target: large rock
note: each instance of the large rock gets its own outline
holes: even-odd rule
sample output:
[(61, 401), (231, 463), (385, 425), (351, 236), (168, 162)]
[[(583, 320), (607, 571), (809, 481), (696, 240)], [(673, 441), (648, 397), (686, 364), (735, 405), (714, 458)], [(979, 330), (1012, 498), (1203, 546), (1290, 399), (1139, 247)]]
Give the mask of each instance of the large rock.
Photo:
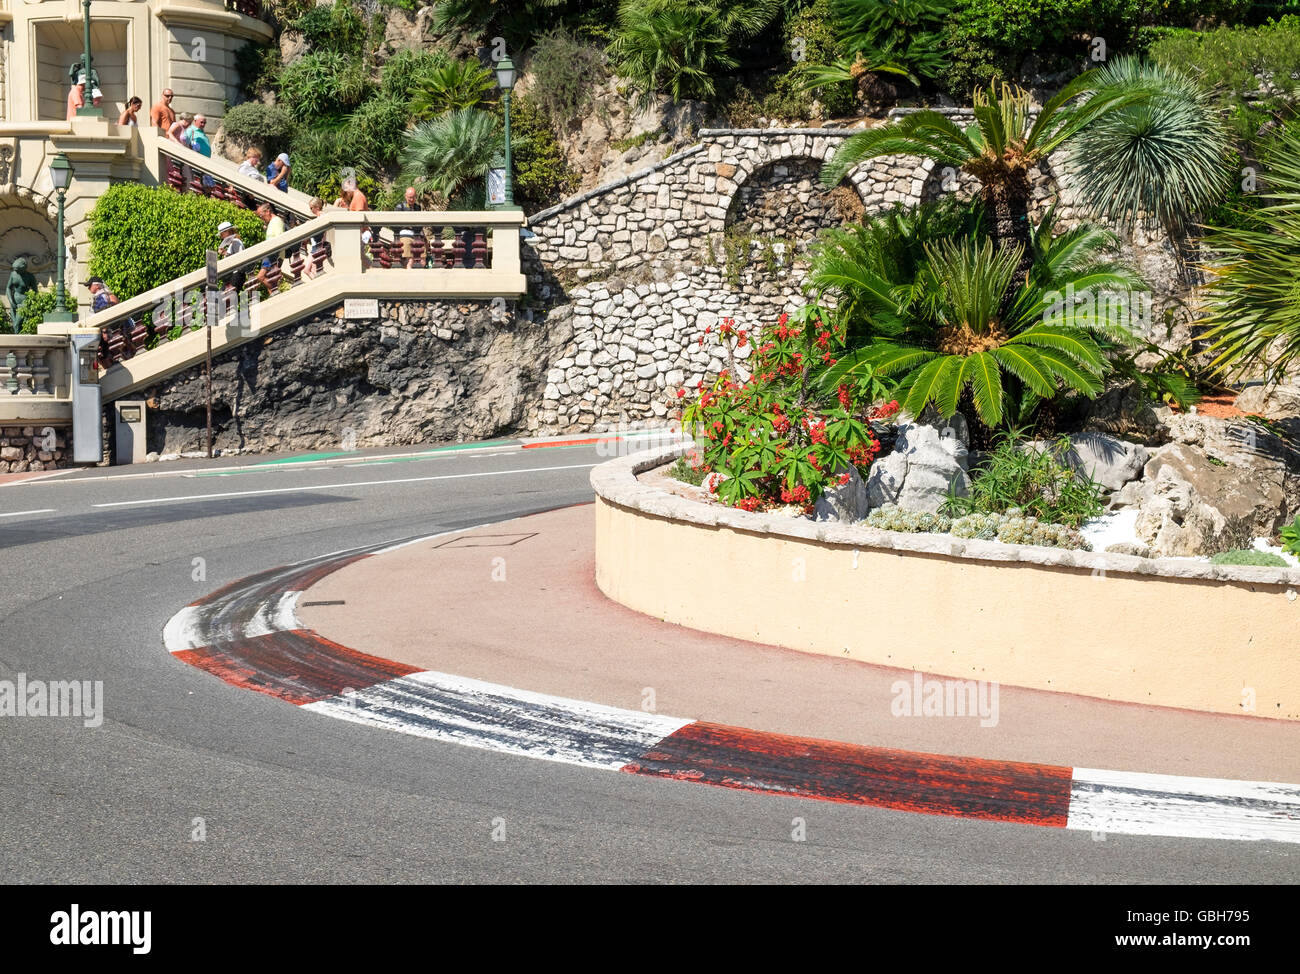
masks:
[(1300, 388), (1291, 385), (1269, 386), (1261, 383), (1249, 386), (1238, 395), (1235, 405), (1245, 413), (1262, 416), (1272, 420), (1300, 418)]
[(1144, 446), (1122, 440), (1106, 434), (1086, 431), (1069, 436), (1071, 447), (1062, 458), (1075, 471), (1090, 478), (1108, 490), (1115, 491), (1141, 475), (1150, 455), (1149, 450)]
[(1254, 537), (1270, 537), (1282, 525), (1287, 505), (1287, 472), (1284, 465), (1272, 463), (1245, 465), (1217, 460), (1198, 448), (1176, 442), (1158, 450), (1146, 464), (1144, 481), (1130, 483), (1116, 495), (1115, 504), (1140, 508), (1135, 531), (1155, 556), (1198, 556), (1250, 546)]
[(969, 495), (968, 452), (964, 436), (966, 425), (959, 413), (951, 418), (900, 425), (894, 452), (873, 464), (867, 483), (867, 500), (871, 507), (892, 502), (905, 509), (937, 513), (951, 493), (961, 496)]
[(854, 523), (865, 518), (869, 510), (867, 487), (855, 466), (848, 466), (849, 481), (843, 485), (837, 485), (826, 490), (815, 503), (813, 518), (818, 521), (837, 521), (845, 523)]
[(1169, 441), (1169, 436), (1151, 403), (1137, 382), (1112, 387), (1095, 399), (1083, 405), (1078, 425), (1081, 430), (1099, 432), (1148, 445), (1156, 445)]

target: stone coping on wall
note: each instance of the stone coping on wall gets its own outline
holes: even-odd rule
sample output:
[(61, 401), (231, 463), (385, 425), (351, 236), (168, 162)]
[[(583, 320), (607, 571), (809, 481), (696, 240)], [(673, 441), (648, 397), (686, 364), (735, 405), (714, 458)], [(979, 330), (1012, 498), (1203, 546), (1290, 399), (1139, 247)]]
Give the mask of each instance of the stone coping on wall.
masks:
[(592, 199), (638, 181), (681, 160), (704, 150), (704, 144), (696, 144), (669, 156), (654, 165), (632, 172), (618, 179), (589, 190), (530, 216), (527, 221), (530, 227)]
[(638, 481), (638, 475), (683, 455), (687, 448), (675, 445), (610, 460), (593, 468), (589, 480), (597, 496), (609, 503), (649, 515), (704, 527), (721, 527), (753, 533), (862, 549), (878, 549), (936, 555), (986, 562), (1006, 562), (1167, 579), (1192, 579), (1237, 584), (1300, 587), (1300, 569), (1217, 565), (1184, 559), (1151, 559), (1111, 553), (1069, 550), (976, 539), (961, 539), (947, 534), (894, 532), (858, 525), (773, 516), (690, 500)]

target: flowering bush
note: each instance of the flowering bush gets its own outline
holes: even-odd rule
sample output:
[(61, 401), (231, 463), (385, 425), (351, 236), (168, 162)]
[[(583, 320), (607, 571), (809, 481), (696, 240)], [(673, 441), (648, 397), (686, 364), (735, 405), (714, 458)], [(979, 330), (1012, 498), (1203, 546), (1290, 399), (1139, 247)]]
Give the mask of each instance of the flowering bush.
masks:
[[(699, 460), (702, 472), (723, 475), (712, 479), (712, 489), (723, 502), (752, 512), (789, 503), (809, 511), (826, 489), (849, 482), (851, 466), (865, 476), (881, 447), (868, 424), (896, 413), (897, 401), (875, 406), (885, 395), (884, 387), (868, 369), (838, 387), (834, 398), (817, 393), (819, 379), (836, 361), (844, 346), (843, 325), (824, 324), (822, 310), (809, 305), (792, 316), (784, 315), (754, 338), (731, 319), (724, 319), (715, 337), (709, 327), (698, 341), (719, 341), (728, 365), (708, 389), (699, 381), (696, 398), (683, 409), (683, 426), (702, 443)], [(752, 345), (748, 379), (741, 383), (736, 364), (737, 352)], [(684, 389), (677, 392), (679, 400), (688, 395)]]

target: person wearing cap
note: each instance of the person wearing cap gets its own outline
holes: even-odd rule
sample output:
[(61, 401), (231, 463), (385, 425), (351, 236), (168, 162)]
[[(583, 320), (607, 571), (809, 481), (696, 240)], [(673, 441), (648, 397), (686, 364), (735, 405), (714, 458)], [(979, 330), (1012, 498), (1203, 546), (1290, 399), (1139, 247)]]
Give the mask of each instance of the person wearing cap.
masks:
[[(217, 228), (219, 239), (218, 251), (222, 258), (241, 252), (244, 248), (244, 244), (232, 222), (222, 221)], [(246, 279), (246, 272), (241, 269), (234, 272), (227, 278), (226, 287), (238, 291), (242, 290)]]
[(110, 290), (106, 286), (101, 277), (92, 277), (88, 282), (88, 286), (92, 299), (92, 313), (98, 313), (119, 302), (118, 297)]
[(67, 113), (66, 120), (71, 121), (76, 118), (78, 110), (85, 106), (85, 95), (86, 81), (85, 74), (77, 76), (70, 88), (67, 101)]
[(289, 154), (280, 152), (272, 164), (268, 166), (266, 174), (266, 182), (287, 193), (289, 186), (289, 180), (292, 169)]
[[(265, 225), (265, 239), (269, 240), (284, 234), (286, 229), (283, 218), (275, 212), (270, 203), (263, 202), (255, 212)], [(273, 264), (271, 257), (262, 258), (261, 266), (257, 275), (258, 281), (269, 293), (273, 290), (267, 275)]]
[(173, 93), (170, 88), (164, 89), (160, 98), (151, 108), (149, 116), (150, 124), (167, 134), (176, 120), (176, 114), (171, 107)]

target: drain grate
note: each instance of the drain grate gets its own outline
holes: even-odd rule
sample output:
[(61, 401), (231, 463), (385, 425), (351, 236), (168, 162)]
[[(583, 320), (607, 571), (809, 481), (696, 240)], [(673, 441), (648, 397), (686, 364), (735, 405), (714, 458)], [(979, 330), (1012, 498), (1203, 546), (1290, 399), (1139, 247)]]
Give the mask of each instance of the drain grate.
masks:
[(432, 547), (435, 548), (459, 548), (502, 547), (516, 545), (521, 542), (537, 536), (537, 532), (522, 534), (483, 535), (476, 535), (454, 538)]

